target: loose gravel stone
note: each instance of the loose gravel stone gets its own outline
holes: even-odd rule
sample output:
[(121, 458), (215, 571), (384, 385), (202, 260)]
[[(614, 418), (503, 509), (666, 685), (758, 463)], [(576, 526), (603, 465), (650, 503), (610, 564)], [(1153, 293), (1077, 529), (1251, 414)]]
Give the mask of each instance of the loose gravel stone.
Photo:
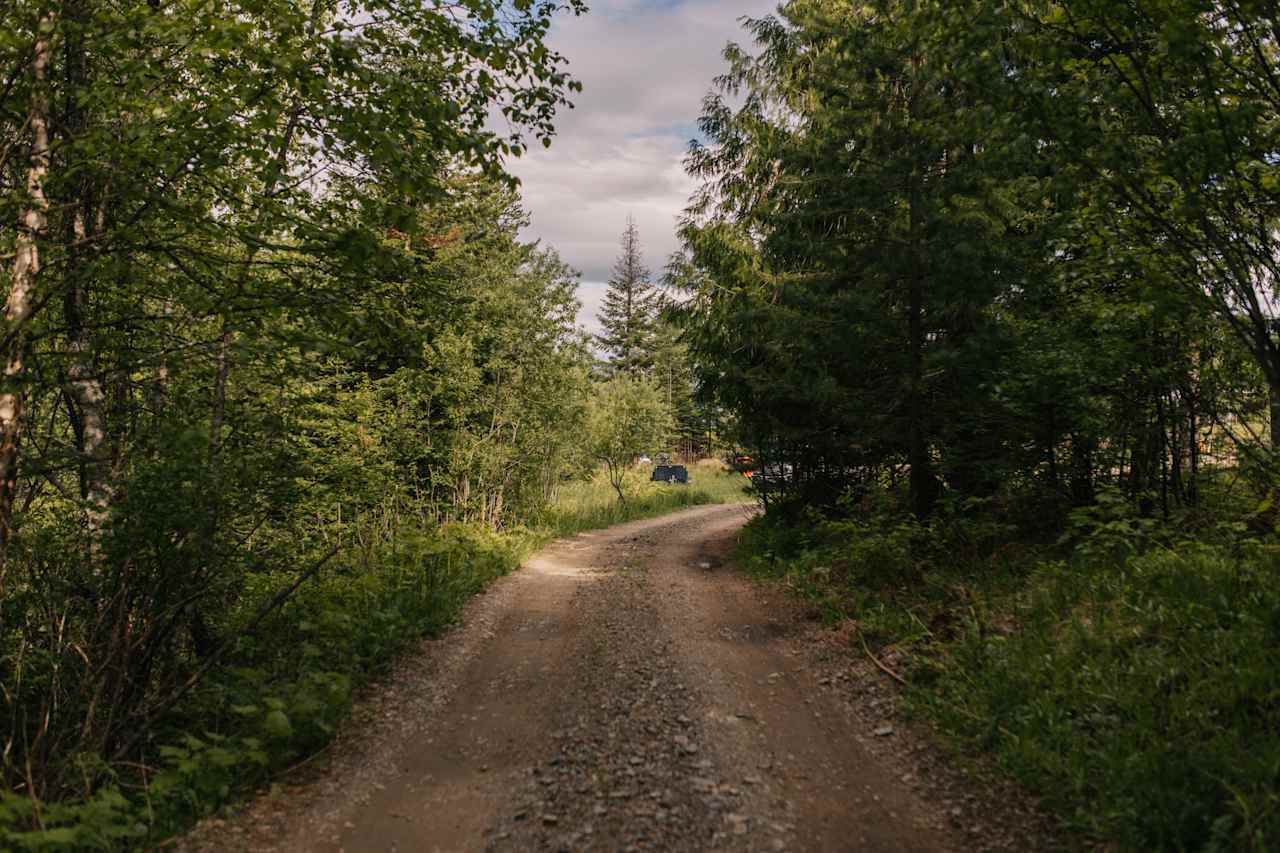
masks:
[[(939, 753), (896, 717), (896, 694), (790, 600), (721, 568), (730, 556), (736, 531), (751, 513), (743, 507), (706, 507), (559, 541), (468, 606), (459, 629), (402, 661), (390, 680), (363, 699), (317, 777), (290, 786), (287, 797), (261, 797), (232, 820), (209, 821), (180, 845), (184, 851), (369, 853), (385, 851), (773, 851), (792, 850), (941, 851), (1053, 849), (1031, 811), (1001, 825), (986, 818), (994, 808), (982, 784), (954, 783)], [(1004, 802), (1024, 802), (1002, 790)]]

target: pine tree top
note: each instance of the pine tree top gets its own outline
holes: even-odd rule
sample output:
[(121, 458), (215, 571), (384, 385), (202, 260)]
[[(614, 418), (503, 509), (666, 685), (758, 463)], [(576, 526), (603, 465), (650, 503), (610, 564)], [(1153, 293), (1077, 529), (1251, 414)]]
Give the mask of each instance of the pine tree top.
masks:
[(598, 316), (603, 332), (597, 336), (597, 341), (607, 360), (610, 372), (637, 375), (647, 374), (652, 367), (658, 344), (656, 330), (659, 305), (659, 294), (650, 272), (644, 264), (638, 229), (634, 220), (630, 216), (620, 241), (621, 250), (608, 283), (608, 287)]

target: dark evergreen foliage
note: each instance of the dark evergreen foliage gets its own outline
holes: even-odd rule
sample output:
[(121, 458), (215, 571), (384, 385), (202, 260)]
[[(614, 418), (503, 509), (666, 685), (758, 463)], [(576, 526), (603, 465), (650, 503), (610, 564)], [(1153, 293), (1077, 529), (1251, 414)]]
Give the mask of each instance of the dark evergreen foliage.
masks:
[(596, 339), (607, 360), (606, 369), (613, 375), (623, 374), (634, 377), (646, 375), (654, 368), (657, 349), (660, 345), (658, 323), (659, 295), (650, 273), (644, 264), (638, 229), (630, 217), (621, 239), (621, 251), (613, 270), (599, 316), (599, 321), (603, 331)]
[[(792, 0), (775, 16), (748, 23), (760, 53), (729, 47), (728, 66), (700, 119), (707, 142), (691, 148), (687, 168), (703, 182), (682, 228), (692, 271), (681, 276), (683, 321), (704, 396), (733, 413), (741, 443), (789, 472), (767, 498), (829, 505), (872, 484), (902, 485), (917, 517), (933, 513), (939, 499), (987, 499), (1031, 489), (1060, 511), (1112, 482), (1161, 506), (1194, 502), (1200, 456), (1235, 446), (1266, 467), (1269, 458), (1240, 424), (1258, 425), (1259, 377), (1270, 372), (1269, 292), (1273, 252), (1225, 239), (1228, 233), (1267, 235), (1248, 220), (1263, 215), (1273, 163), (1258, 155), (1251, 161), (1258, 204), (1204, 189), (1158, 145), (1133, 148), (1121, 123), (1146, 139), (1155, 119), (1128, 101), (1139, 87), (1111, 80), (1129, 66), (1090, 54), (1063, 65), (1072, 45), (1054, 34), (1104, 32), (1105, 11), (1074, 18), (1074, 5), (1015, 10), (976, 3), (854, 3)], [(1261, 133), (1239, 109), (1216, 117), (1201, 104), (1202, 95), (1167, 81), (1163, 96), (1200, 116), (1215, 152), (1228, 132)], [(1263, 74), (1234, 63), (1228, 74), (1249, 92)], [(1087, 101), (1117, 110), (1109, 126), (1078, 107)], [(1163, 67), (1190, 83), (1193, 52)], [(1190, 132), (1160, 126), (1163, 137), (1191, 147)], [(1177, 202), (1169, 209), (1153, 202), (1157, 191)], [(1141, 152), (1140, 175), (1123, 164)], [(1145, 202), (1126, 199), (1140, 182)], [(1213, 428), (1229, 413), (1236, 428)], [(1225, 38), (1206, 23), (1206, 40)]]
[(768, 511), (746, 534), (751, 564), (811, 596), (814, 606), (874, 643), (892, 647), (912, 701), (976, 750), (993, 755), (1090, 841), (1137, 850), (1274, 850), (1280, 835), (1277, 782), (1280, 633), (1275, 589), (1280, 430), (1277, 228), (1280, 196), (1280, 20), (1273, 5), (1254, 3), (924, 0), (789, 0), (774, 15), (747, 23), (758, 50), (731, 45), (687, 164), (702, 184), (681, 227), (687, 253), (678, 311), (704, 398), (729, 412)]

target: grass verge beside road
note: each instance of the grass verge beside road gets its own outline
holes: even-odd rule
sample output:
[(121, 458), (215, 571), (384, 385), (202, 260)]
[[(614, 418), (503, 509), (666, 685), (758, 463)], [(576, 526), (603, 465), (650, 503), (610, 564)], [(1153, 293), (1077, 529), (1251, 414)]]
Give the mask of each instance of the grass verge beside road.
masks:
[[(426, 532), (391, 514), (360, 520), (358, 535), (271, 617), (255, 625), (253, 614), (294, 576), (281, 572), (261, 572), (227, 623), (216, 627), (220, 635), (234, 638), (227, 653), (190, 694), (149, 732), (148, 765), (136, 776), (113, 775), (110, 784), (87, 784), (83, 795), (52, 803), (0, 791), (0, 850), (43, 851), (116, 850), (159, 847), (203, 817), (288, 773), (288, 769), (320, 751), (349, 713), (353, 696), (423, 637), (440, 634), (455, 622), (467, 601), (522, 563), (533, 551), (557, 537), (704, 504), (744, 500), (745, 479), (711, 463), (691, 466), (692, 483), (686, 486), (649, 483), (647, 470), (635, 469), (627, 483), (628, 501), (622, 505), (606, 480), (567, 484), (537, 524), (498, 532), (471, 526), (448, 525)], [(85, 767), (85, 778), (112, 772), (102, 767)]]
[(888, 515), (792, 524), (761, 518), (749, 524), (742, 543), (743, 561), (753, 572), (784, 582), (830, 620), (854, 627), (851, 654), (862, 655), (861, 641), (883, 660), (887, 656), (907, 682), (906, 708), (933, 721), (970, 755), (1012, 774), (1075, 833), (1128, 850), (1268, 851), (1280, 848), (1280, 566), (1280, 545), (1251, 537), (1240, 525), (1216, 525), (1195, 534), (1182, 524), (1161, 525), (1129, 514), (1125, 506), (1104, 503), (1077, 516), (1063, 543), (1051, 546), (1020, 542), (1012, 528), (983, 513), (943, 515), (925, 524)]
[(625, 503), (620, 503), (614, 490), (605, 477), (599, 476), (590, 481), (569, 483), (562, 486), (555, 500), (539, 524), (540, 528), (556, 536), (563, 536), (590, 529), (600, 529), (628, 521), (657, 516), (692, 506), (707, 504), (743, 502), (750, 500), (745, 489), (750, 482), (742, 475), (727, 470), (715, 460), (705, 460), (690, 467), (690, 482), (686, 485), (649, 482), (650, 466), (639, 466), (628, 473), (623, 488), (627, 497)]

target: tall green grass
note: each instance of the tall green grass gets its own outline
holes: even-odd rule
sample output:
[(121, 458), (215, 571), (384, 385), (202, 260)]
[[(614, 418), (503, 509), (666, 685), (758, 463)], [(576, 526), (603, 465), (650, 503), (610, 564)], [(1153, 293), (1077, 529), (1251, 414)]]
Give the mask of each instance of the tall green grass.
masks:
[(567, 483), (560, 488), (555, 500), (535, 526), (554, 536), (565, 536), (586, 530), (603, 528), (628, 521), (654, 517), (693, 506), (717, 503), (745, 502), (750, 499), (746, 492), (747, 478), (710, 462), (690, 466), (690, 483), (684, 485), (649, 482), (651, 470), (648, 466), (638, 466), (627, 473), (623, 486), (625, 502), (619, 502), (617, 493), (602, 474), (589, 481)]
[(1019, 598), (997, 602), (1011, 633), (975, 628), (956, 636), (935, 692), (918, 696), (918, 705), (970, 743), (987, 747), (1073, 827), (1137, 850), (1274, 851), (1280, 845), (1280, 556), (1274, 550), (1187, 545), (1176, 550), (1158, 549), (1116, 561), (1077, 560), (1045, 563), (1036, 569)]
[(636, 469), (627, 477), (625, 505), (604, 478), (564, 485), (553, 504), (530, 525), (499, 532), (456, 524), (424, 531), (392, 512), (355, 520), (349, 540), (328, 565), (267, 620), (245, 631), (263, 604), (295, 578), (288, 570), (255, 573), (219, 634), (236, 639), (228, 654), (174, 711), (154, 726), (150, 761), (144, 773), (128, 777), (102, 765), (86, 766), (84, 797), (46, 804), (30, 797), (0, 791), (0, 850), (31, 851), (121, 850), (159, 847), (191, 824), (273, 779), (329, 742), (338, 724), (349, 715), (352, 697), (416, 641), (441, 632), (455, 622), (468, 600), (520, 565), (532, 551), (557, 537), (708, 503), (745, 500), (745, 479), (713, 465), (690, 466), (693, 482), (687, 486), (649, 483), (647, 470)]
[[(1242, 526), (1221, 526), (1192, 542), (1184, 530), (1160, 526), (1105, 503), (1077, 517), (1076, 533), (1055, 549), (1018, 543), (1012, 529), (983, 514), (945, 516), (924, 524), (892, 515), (785, 526), (765, 518), (751, 523), (743, 542), (743, 560), (757, 573), (780, 579), (833, 620), (852, 620), (872, 650), (892, 648), (908, 683), (907, 708), (931, 719), (974, 755), (986, 756), (1018, 779), (1074, 832), (1124, 850), (1267, 851), (1280, 849), (1280, 546), (1247, 538)], [(859, 640), (849, 653), (864, 654)]]

